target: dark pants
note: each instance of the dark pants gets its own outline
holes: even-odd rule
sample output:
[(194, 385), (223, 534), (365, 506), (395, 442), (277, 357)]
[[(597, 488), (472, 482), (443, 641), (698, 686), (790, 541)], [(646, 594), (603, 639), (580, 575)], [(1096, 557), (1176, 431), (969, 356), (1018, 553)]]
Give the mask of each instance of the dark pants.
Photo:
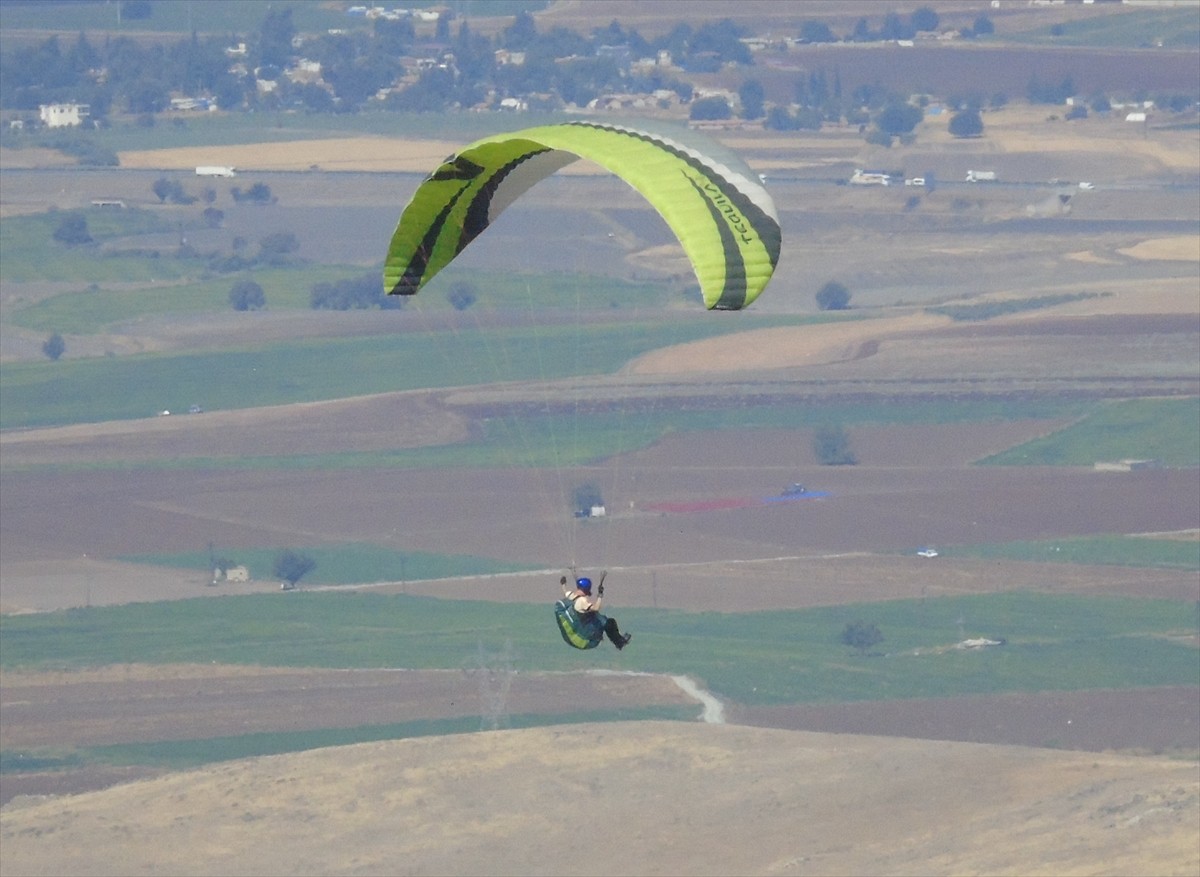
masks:
[(618, 650), (622, 649), (626, 643), (624, 636), (620, 633), (617, 622), (614, 618), (608, 617), (604, 625), (604, 631), (608, 638)]

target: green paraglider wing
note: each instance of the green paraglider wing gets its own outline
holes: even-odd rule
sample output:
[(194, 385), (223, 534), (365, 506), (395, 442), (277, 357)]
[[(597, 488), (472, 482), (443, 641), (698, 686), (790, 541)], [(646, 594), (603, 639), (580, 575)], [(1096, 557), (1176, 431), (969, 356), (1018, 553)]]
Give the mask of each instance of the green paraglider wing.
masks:
[(661, 215), (678, 238), (695, 271), (706, 307), (732, 311), (750, 304), (768, 283), (780, 255), (781, 233), (774, 203), (754, 175), (672, 138), (636, 128), (584, 122), (530, 128), (477, 141), (445, 161), (419, 187), (401, 217), (392, 238), (384, 268), (386, 293), (413, 295), (491, 224), (496, 217), (534, 184), (579, 158), (589, 159), (617, 175), (642, 194)]

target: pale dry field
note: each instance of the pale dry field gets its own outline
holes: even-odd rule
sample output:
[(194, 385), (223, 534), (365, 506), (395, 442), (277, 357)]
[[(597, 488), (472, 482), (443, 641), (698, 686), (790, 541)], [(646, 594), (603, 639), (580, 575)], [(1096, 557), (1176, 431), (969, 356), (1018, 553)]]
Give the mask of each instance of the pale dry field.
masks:
[[(1141, 126), (1109, 118), (1088, 119), (1068, 126), (1047, 121), (1047, 108), (1015, 105), (985, 113), (985, 136), (977, 140), (959, 140), (948, 134), (948, 115), (925, 118), (917, 145), (880, 152), (864, 143), (857, 133), (849, 129), (782, 137), (777, 132), (741, 130), (708, 133), (739, 153), (757, 170), (797, 171), (857, 158), (866, 164), (903, 162), (907, 151), (960, 152), (967, 155), (1043, 154), (1120, 154), (1121, 160), (1144, 168), (1146, 172), (1195, 172), (1200, 139), (1195, 131), (1157, 130), (1148, 138)], [(278, 142), (120, 151), (120, 166), (135, 169), (191, 170), (200, 165), (230, 165), (242, 170), (283, 171), (325, 170), (427, 173), (467, 143), (402, 135), (391, 137), (365, 135)], [(559, 173), (607, 173), (588, 162), (576, 162)], [(34, 156), (8, 150), (4, 154), (5, 163), (27, 164)], [(512, 128), (524, 127), (517, 116)]]
[[(1196, 874), (1200, 869), (1200, 781), (1195, 760), (717, 725), (653, 722), (512, 730), (358, 745), (231, 762), (59, 797), (18, 797), (0, 811), (0, 869), (5, 875), (230, 873), (247, 874)], [(938, 564), (881, 553), (784, 549), (835, 506), (800, 516), (753, 514), (734, 532), (732, 515), (661, 517), (648, 535), (615, 515), (611, 528), (630, 533), (621, 604), (741, 612), (752, 606), (813, 605), (1054, 586), (1064, 592), (1195, 598), (1196, 582), (1186, 573), (960, 560)], [(273, 476), (235, 486), (200, 472), (180, 479), (177, 497), (130, 476), (130, 504), (119, 511), (103, 504), (117, 489), (101, 475), (53, 483), (53, 490), (90, 506), (72, 521), (82, 544), (103, 544), (118, 520), (164, 543), (199, 520), (234, 538), (341, 538), (379, 523), (404, 503), (438, 517), (424, 537), (432, 550), (447, 539), (499, 557), (505, 543), (536, 538), (539, 520), (508, 521), (491, 534), (446, 496), (514, 494), (503, 473), (482, 489), (479, 474), (391, 483), (369, 474), (325, 485), (363, 499), (370, 521), (330, 514), (338, 502)], [(346, 443), (352, 417), (355, 448), (414, 447), (462, 436), (468, 421), (453, 408), (418, 394), (3, 434), (5, 461), (33, 465), (145, 455), (331, 452)], [(630, 364), (624, 377), (714, 380), (752, 373), (767, 380), (879, 379), (949, 363), (955, 370), (1008, 368), (1031, 349), (964, 335), (943, 318), (898, 310), (889, 316), (834, 326), (773, 329), (656, 351)], [(888, 462), (830, 482), (853, 500), (821, 526), (836, 534), (860, 522), (912, 527), (898, 541), (933, 528), (962, 539), (976, 510), (1016, 539), (1074, 514), (1116, 532), (1128, 522), (1102, 485), (1068, 495), (1080, 473), (1007, 483), (1004, 488), (1029, 499), (1017, 524), (977, 501), (999, 482), (946, 487), (953, 499), (916, 530), (906, 501), (936, 465), (965, 470), (972, 459), (1061, 426), (1062, 422), (1009, 424), (993, 431), (896, 429), (855, 437), (864, 453)], [(66, 536), (38, 543), (63, 520), (48, 503), (12, 534), (0, 607), (5, 612), (231, 593), (190, 574), (65, 553)], [(1120, 159), (1127, 172), (1195, 173), (1197, 132), (1152, 132), (1097, 118), (1072, 127), (1047, 123), (1045, 110), (1011, 107), (985, 115), (986, 138), (963, 144), (931, 122), (922, 127), (920, 148), (972, 156), (1044, 153)], [(121, 153), (122, 167), (186, 171), (211, 163), (251, 170), (358, 170), (425, 173), (464, 144), (416, 138), (355, 137), (245, 146)], [(645, 489), (651, 498), (686, 499), (819, 470), (780, 465), (778, 447), (789, 437), (771, 434), (736, 450), (762, 460), (725, 470), (729, 448), (713, 436), (670, 442), (635, 455), (639, 471), (663, 473)], [(1190, 275), (1152, 284), (1112, 279), (1106, 296), (988, 322), (989, 329), (1046, 320), (1047, 334), (1069, 321), (1116, 315), (1200, 319), (1200, 298)], [(245, 685), (278, 697), (291, 671), (274, 668), (111, 668), (35, 679), (52, 695), (56, 686), (161, 683), (231, 693)], [(792, 171), (883, 159), (856, 135), (788, 138), (737, 132), (721, 137), (759, 169)], [(1200, 262), (1200, 236), (1146, 236), (1118, 250), (1081, 243), (1070, 258), (1104, 267), (1144, 261)], [(1131, 502), (1166, 527), (1195, 528), (1194, 514), (1179, 512), (1184, 488), (1151, 475), (1123, 482)], [(681, 702), (680, 690), (657, 676), (628, 689), (604, 687), (612, 702)], [(536, 602), (547, 577), (540, 574), (490, 581), (488, 599)], [(446, 716), (454, 685), (399, 705)], [(447, 582), (379, 585), (413, 594), (445, 595)], [(554, 697), (561, 686), (523, 680), (522, 696)], [(679, 251), (674, 245), (641, 254), (643, 262), (663, 264)], [(886, 467), (908, 467), (907, 482), (885, 480)], [(558, 4), (554, 13), (569, 23), (573, 4)], [(245, 592), (275, 590), (273, 582), (254, 582)], [(299, 493), (313, 508), (287, 508)], [(28, 680), (5, 673), (6, 690)], [(1079, 361), (1099, 353), (1076, 344)]]
[(1153, 758), (694, 724), (652, 722), (547, 728), (375, 743), (242, 761), (140, 781), (63, 800), (16, 800), (0, 812), (0, 866), (7, 875), (253, 874), (1001, 874), (1194, 875), (1199, 867), (1200, 780), (1194, 764)]
[(173, 170), (190, 170), (203, 165), (232, 166), (240, 171), (257, 170), (302, 171), (317, 168), (329, 171), (345, 170), (428, 173), (465, 144), (441, 140), (397, 137), (393, 138), (363, 136), (359, 137), (301, 140), (267, 144), (242, 144), (206, 147), (186, 147), (139, 151), (124, 151), (119, 154), (121, 167)]

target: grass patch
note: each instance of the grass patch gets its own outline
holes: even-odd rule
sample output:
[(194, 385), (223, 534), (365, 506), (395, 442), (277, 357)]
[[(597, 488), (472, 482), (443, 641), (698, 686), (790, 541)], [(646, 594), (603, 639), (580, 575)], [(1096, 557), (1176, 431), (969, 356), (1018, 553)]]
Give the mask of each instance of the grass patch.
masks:
[(1003, 37), (1006, 41), (1048, 45), (1117, 48), (1141, 48), (1161, 45), (1165, 48), (1194, 49), (1200, 40), (1200, 25), (1193, 9), (1165, 9), (1115, 10), (1108, 14), (1045, 26), (1022, 32), (1004, 33)]
[(486, 330), (474, 327), (441, 331), (401, 314), (389, 314), (394, 333), (363, 338), (307, 339), (246, 349), (167, 355), (153, 354), (114, 358), (7, 363), (0, 377), (0, 429), (147, 417), (162, 409), (177, 410), (196, 403), (208, 410), (254, 407), (412, 389), (470, 385), (486, 381), (517, 381), (614, 372), (632, 357), (658, 347), (779, 322), (751, 318), (732, 325), (725, 320), (661, 318), (634, 323), (566, 324)]
[[(202, 3), (153, 2), (149, 19), (121, 18), (116, 3), (100, 2), (73, 2), (68, 5), (70, 16), (65, 21), (63, 3), (5, 3), (3, 28), (55, 32), (68, 35), (63, 51), (81, 31), (100, 30), (104, 36), (89, 35), (93, 43), (122, 34), (141, 36), (148, 30), (162, 35), (165, 43), (170, 44), (189, 37), (194, 29), (202, 38), (210, 34), (240, 34), (243, 38), (260, 31), (266, 14), (266, 6), (241, 0), (206, 0)], [(371, 21), (363, 16), (352, 16), (343, 11), (348, 4), (332, 4), (322, 0), (290, 0), (287, 6), (297, 31), (302, 33), (325, 32), (332, 28), (351, 32), (370, 29)], [(460, 17), (503, 16), (511, 17), (522, 11), (537, 12), (547, 7), (547, 0), (455, 0), (454, 10)], [(433, 5), (423, 2), (411, 5), (419, 7)]]
[[(529, 565), (521, 565), (466, 555), (446, 555), (421, 552), (402, 552), (366, 543), (350, 543), (342, 545), (306, 547), (299, 549), (313, 558), (318, 565), (302, 580), (307, 585), (335, 585), (435, 579), (514, 572), (529, 569)], [(269, 580), (274, 578), (273, 565), (278, 550), (265, 548), (252, 548), (223, 553), (232, 563), (246, 566), (254, 580)], [(119, 560), (163, 566), (210, 571), (208, 552), (188, 552), (184, 553), (125, 556)]]
[(695, 719), (699, 706), (669, 705), (563, 713), (528, 713), (498, 717), (495, 724), (477, 715), (343, 728), (329, 728), (290, 732), (269, 732), (199, 739), (144, 742), (87, 747), (65, 753), (40, 750), (20, 750), (0, 751), (0, 775), (69, 770), (94, 765), (159, 767), (174, 770), (188, 769), (222, 761), (389, 740), (471, 733), (496, 728), (514, 729), (603, 722), (664, 720), (683, 721)]
[(947, 316), (956, 321), (981, 321), (1009, 314), (1052, 307), (1066, 303), (1093, 298), (1101, 297), (1100, 293), (1081, 292), (1070, 294), (1055, 294), (1026, 299), (1010, 299), (972, 304), (950, 305), (926, 308), (926, 312)]
[(91, 289), (59, 294), (23, 308), (14, 315), (12, 323), (31, 330), (86, 335), (110, 331), (118, 324), (148, 317), (199, 315), (231, 310), (229, 299), (230, 290), (238, 280), (248, 277), (263, 287), (268, 307), (275, 309), (308, 309), (311, 285), (320, 282), (331, 282), (354, 274), (354, 269), (338, 266), (310, 266), (300, 268), (267, 268), (245, 273), (212, 276), (207, 279), (166, 285), (159, 283), (141, 288)]
[(153, 460), (114, 460), (73, 465), (54, 464), (54, 470), (127, 470), (133, 468), (232, 470), (290, 469), (310, 470), (405, 468), (433, 469), (487, 467), (561, 469), (566, 467), (601, 463), (612, 456), (646, 447), (671, 433), (727, 429), (807, 429), (829, 424), (925, 424), (1061, 417), (1065, 409), (1062, 403), (1030, 400), (943, 402), (918, 402), (901, 406), (885, 403), (812, 402), (784, 404), (733, 397), (727, 407), (695, 411), (660, 405), (646, 412), (633, 406), (616, 412), (548, 414), (499, 410), (479, 419), (468, 442), (421, 448), (303, 455), (218, 457), (198, 456)]
[[(179, 258), (171, 253), (160, 258), (114, 254), (97, 259), (91, 247), (73, 253), (81, 258), (77, 265), (61, 254), (61, 245), (31, 242), (13, 247), (28, 261), (31, 255), (51, 263), (66, 258), (52, 268), (14, 269), (58, 275), (26, 279), (88, 282), (86, 289), (61, 293), (13, 311), (12, 324), (30, 329), (88, 335), (110, 331), (116, 324), (146, 317), (230, 312), (229, 291), (239, 279), (249, 277), (263, 287), (267, 307), (273, 310), (311, 310), (312, 287), (317, 284), (355, 279), (381, 272), (354, 266), (299, 264), (288, 266), (251, 265), (245, 272), (210, 272), (206, 258)], [(423, 322), (425, 315), (453, 309), (443, 293), (455, 282), (486, 289), (485, 302), (465, 318), (479, 325), (498, 310), (517, 309), (527, 318), (567, 305), (578, 310), (662, 308), (667, 302), (663, 286), (582, 275), (504, 275), (487, 279), (472, 271), (447, 270), (447, 279), (422, 295), (419, 308), (399, 299), (414, 313), (413, 322)], [(93, 268), (98, 262), (103, 269), (134, 265), (128, 277)], [(104, 289), (103, 284), (121, 282), (122, 288)], [(40, 231), (32, 235), (18, 233), (15, 238), (39, 237)], [(140, 283), (142, 288), (127, 288)]]
[(979, 462), (994, 465), (1092, 465), (1096, 462), (1126, 459), (1152, 459), (1171, 467), (1192, 468), (1200, 466), (1200, 397), (1182, 399), (1140, 399), (1103, 403), (1076, 423), (1052, 434), (1015, 447)]
[[(9, 217), (0, 226), (0, 257), (3, 261), (5, 281), (11, 283), (42, 281), (93, 283), (130, 283), (174, 280), (193, 272), (194, 268), (172, 256), (160, 258), (119, 253), (106, 254), (102, 247), (105, 243), (121, 238), (168, 232), (174, 230), (171, 225), (151, 211), (133, 208), (122, 210), (90, 208), (76, 211), (58, 211)], [(54, 240), (53, 235), (65, 218), (72, 214), (83, 215), (94, 244), (69, 246)]]
[(44, 749), (34, 750), (0, 750), (0, 775), (6, 775), (41, 772), (57, 772), (80, 768), (86, 765), (85, 757), (78, 751), (68, 751)]
[(997, 544), (963, 545), (952, 546), (941, 552), (948, 556), (968, 555), (992, 559), (1140, 567), (1200, 571), (1200, 542), (1124, 535), (1105, 535), (1034, 541), (1021, 541)]
[[(511, 648), (517, 672), (605, 667), (693, 676), (726, 700), (751, 704), (827, 702), (1011, 692), (1196, 684), (1196, 651), (1169, 638), (1196, 632), (1198, 618), (1194, 602), (1035, 593), (1010, 593), (755, 613), (695, 613), (642, 609), (618, 610), (620, 625), (636, 634), (635, 647), (620, 654), (607, 647), (583, 654), (563, 646), (553, 626), (550, 594), (544, 605), (491, 604), (372, 593), (298, 592), (100, 607), (0, 618), (0, 667), (81, 667), (125, 663), (223, 663), (271, 666), (453, 668), (466, 667), (481, 648)], [(860, 619), (877, 625), (885, 636), (879, 657), (858, 657), (838, 641), (845, 623)], [(1007, 639), (1007, 646), (977, 651), (955, 650), (953, 643), (976, 636)]]

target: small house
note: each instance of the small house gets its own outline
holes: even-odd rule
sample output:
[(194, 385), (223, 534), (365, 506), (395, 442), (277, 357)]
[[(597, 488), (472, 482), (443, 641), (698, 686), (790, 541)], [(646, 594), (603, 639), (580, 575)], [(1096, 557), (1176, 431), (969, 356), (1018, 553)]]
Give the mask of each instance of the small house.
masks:
[(39, 106), (39, 117), (42, 123), (48, 128), (71, 127), (78, 127), (82, 125), (84, 117), (88, 116), (90, 110), (89, 105), (74, 103), (64, 103), (60, 104), (44, 104)]
[(214, 584), (222, 581), (234, 583), (244, 583), (250, 581), (250, 576), (248, 568), (243, 565), (229, 566), (223, 570), (219, 567), (214, 568), (212, 580)]

